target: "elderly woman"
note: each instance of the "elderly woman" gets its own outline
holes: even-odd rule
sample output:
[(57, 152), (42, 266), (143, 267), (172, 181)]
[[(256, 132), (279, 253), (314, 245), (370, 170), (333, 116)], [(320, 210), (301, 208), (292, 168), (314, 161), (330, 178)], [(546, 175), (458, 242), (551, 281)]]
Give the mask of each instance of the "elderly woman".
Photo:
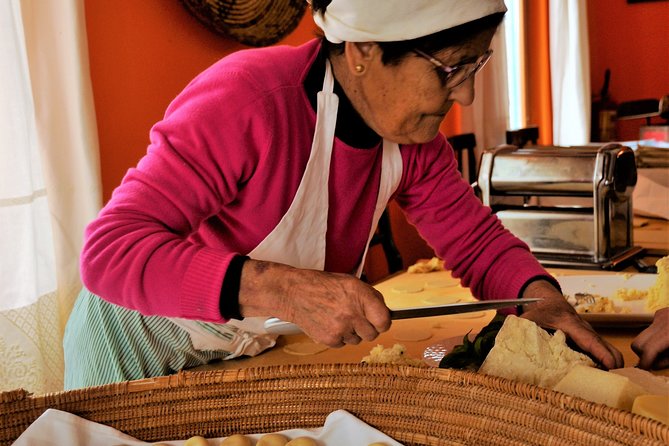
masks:
[(544, 327), (559, 328), (606, 367), (622, 367), (622, 355), (600, 338), (568, 305), (551, 277), (532, 256), (526, 245), (510, 234), (477, 198), (458, 172), (453, 151), (439, 131), (440, 123), (453, 104), (470, 105), (474, 98), (474, 76), (491, 57), (490, 43), (506, 9), (502, 0), (312, 0), (313, 15), (326, 36), (297, 47), (277, 47), (240, 51), (223, 59), (195, 78), (169, 107), (163, 120), (152, 127), (147, 155), (126, 176), (96, 220), (88, 228), (80, 267), (85, 287), (77, 301), (66, 331), (66, 387), (70, 388), (171, 373), (215, 359), (255, 354), (274, 345), (275, 337), (262, 332), (262, 319), (272, 315), (296, 324), (315, 341), (334, 347), (372, 340), (390, 327), (389, 311), (379, 291), (358, 279), (377, 220), (390, 199), (394, 199), (452, 273), (479, 298), (543, 297), (523, 314)]

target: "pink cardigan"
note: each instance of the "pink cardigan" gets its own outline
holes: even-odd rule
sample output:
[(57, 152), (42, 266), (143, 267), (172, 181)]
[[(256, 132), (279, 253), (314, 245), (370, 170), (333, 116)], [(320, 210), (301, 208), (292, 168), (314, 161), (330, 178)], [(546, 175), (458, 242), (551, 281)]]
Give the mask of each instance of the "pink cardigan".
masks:
[[(81, 261), (82, 280), (89, 290), (109, 301), (147, 314), (225, 322), (218, 311), (221, 285), (232, 256), (249, 253), (275, 227), (291, 203), (309, 156), (316, 116), (306, 96), (303, 81), (319, 49), (318, 39), (298, 47), (275, 47), (240, 51), (223, 59), (196, 77), (170, 105), (163, 119), (151, 129), (148, 151), (135, 168), (130, 169), (97, 218), (88, 226)], [(458, 173), (452, 150), (441, 135), (427, 144), (401, 146), (403, 176), (395, 198), (408, 217), (453, 272), (476, 296), (490, 299), (515, 297), (530, 278), (547, 274), (522, 243), (503, 228), (488, 208), (484, 208)], [(330, 176), (330, 209), (328, 217), (326, 271), (352, 272), (364, 251), (379, 185), (381, 149), (357, 149), (335, 140)]]

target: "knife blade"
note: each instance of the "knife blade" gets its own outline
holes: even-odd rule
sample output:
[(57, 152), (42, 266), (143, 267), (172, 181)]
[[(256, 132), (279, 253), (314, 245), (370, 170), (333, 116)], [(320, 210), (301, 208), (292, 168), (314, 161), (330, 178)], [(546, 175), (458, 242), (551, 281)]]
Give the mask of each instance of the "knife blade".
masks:
[[(458, 314), (470, 312), (504, 308), (522, 305), (539, 301), (541, 298), (530, 298), (526, 299), (513, 299), (482, 301), (459, 303), (430, 306), (410, 307), (401, 309), (391, 310), (390, 315), (393, 320), (443, 315), (454, 314)], [(264, 324), (264, 328), (268, 333), (275, 334), (298, 334), (302, 332), (298, 325), (273, 317), (266, 320)]]

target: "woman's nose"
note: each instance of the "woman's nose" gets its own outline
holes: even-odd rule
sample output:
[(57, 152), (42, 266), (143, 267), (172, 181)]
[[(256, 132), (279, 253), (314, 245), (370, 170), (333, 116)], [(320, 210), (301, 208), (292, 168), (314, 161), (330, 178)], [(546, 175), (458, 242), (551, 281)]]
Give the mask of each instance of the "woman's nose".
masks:
[(472, 76), (467, 79), (461, 84), (452, 89), (448, 98), (458, 103), (463, 106), (468, 106), (472, 104), (475, 96), (475, 91), (474, 84), (475, 76)]

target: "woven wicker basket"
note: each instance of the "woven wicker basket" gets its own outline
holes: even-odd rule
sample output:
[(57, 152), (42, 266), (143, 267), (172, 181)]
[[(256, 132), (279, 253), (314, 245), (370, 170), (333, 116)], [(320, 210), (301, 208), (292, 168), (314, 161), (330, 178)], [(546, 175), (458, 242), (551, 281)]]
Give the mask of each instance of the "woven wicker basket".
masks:
[(30, 397), (22, 390), (0, 393), (0, 444), (11, 444), (46, 408), (57, 408), (110, 426), (145, 441), (184, 439), (194, 435), (214, 437), (323, 426), (326, 415), (337, 409), (344, 409), (401, 442), (408, 445), (648, 445), (669, 445), (669, 426), (650, 419), (537, 387), (474, 373), (453, 370), (418, 368), (402, 366), (352, 364), (280, 366), (249, 369), (194, 372)]
[(180, 0), (185, 8), (200, 22), (206, 27), (217, 34), (232, 38), (243, 44), (257, 47), (270, 45), (276, 43), (296, 28), (305, 12), (307, 3), (305, 0)]

